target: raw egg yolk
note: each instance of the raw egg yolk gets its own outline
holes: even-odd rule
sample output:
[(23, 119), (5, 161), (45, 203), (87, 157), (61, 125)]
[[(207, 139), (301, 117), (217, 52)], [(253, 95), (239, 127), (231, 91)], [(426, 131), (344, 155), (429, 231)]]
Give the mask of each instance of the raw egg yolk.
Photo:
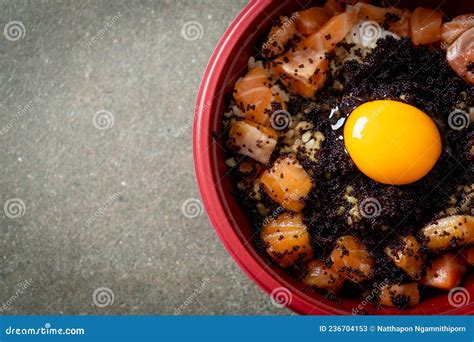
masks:
[(347, 118), (344, 129), (344, 138), (345, 146), (350, 156), (358, 168), (367, 176), (381, 183), (396, 185), (408, 184), (417, 181), (426, 175), (433, 167), (441, 154), (442, 146), (440, 134), (435, 123), (427, 114), (412, 106), (401, 102), (388, 100), (378, 100), (365, 103), (355, 109)]

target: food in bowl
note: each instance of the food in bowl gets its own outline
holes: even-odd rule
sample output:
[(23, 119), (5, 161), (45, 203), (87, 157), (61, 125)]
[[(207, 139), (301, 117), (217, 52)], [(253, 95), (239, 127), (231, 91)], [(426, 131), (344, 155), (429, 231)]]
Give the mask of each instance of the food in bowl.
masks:
[(258, 53), (250, 59), (247, 72), (236, 82), (223, 119), (223, 136), (229, 151), (228, 164), (236, 198), (246, 210), (255, 228), (257, 250), (268, 256), (269, 262), (283, 268), (306, 285), (309, 292), (318, 291), (331, 298), (361, 296), (377, 287), (376, 304), (404, 308), (418, 304), (434, 290), (448, 291), (460, 285), (473, 263), (474, 223), (472, 162), (474, 153), (474, 136), (470, 122), (474, 106), (472, 14), (463, 15), (443, 23), (443, 15), (435, 9), (417, 8), (413, 11), (391, 7), (385, 8), (362, 2), (351, 5), (329, 0), (323, 7), (313, 7), (280, 17), (270, 31)]

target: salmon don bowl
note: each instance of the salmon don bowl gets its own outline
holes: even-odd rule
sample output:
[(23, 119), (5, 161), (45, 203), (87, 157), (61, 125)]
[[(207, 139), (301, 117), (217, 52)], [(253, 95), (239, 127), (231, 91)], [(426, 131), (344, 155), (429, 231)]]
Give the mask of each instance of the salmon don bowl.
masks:
[(219, 43), (204, 74), (197, 100), (193, 136), (195, 169), (202, 198), (212, 224), (226, 248), (243, 270), (278, 303), (304, 314), (468, 314), (474, 311), (470, 299), (474, 288), (472, 266), (474, 262), (474, 168), (474, 132), (471, 120), (474, 115), (474, 5), (459, 0), (446, 4), (440, 1), (347, 1), (337, 0), (296, 2), (263, 0), (250, 2), (233, 22)]

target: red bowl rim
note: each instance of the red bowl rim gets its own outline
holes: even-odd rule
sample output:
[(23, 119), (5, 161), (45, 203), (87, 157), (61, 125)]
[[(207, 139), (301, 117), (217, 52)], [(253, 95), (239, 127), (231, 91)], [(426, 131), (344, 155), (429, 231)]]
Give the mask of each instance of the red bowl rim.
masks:
[[(273, 273), (259, 263), (254, 256), (242, 243), (237, 232), (226, 213), (227, 209), (220, 199), (218, 189), (212, 179), (213, 169), (212, 157), (210, 152), (211, 146), (209, 137), (213, 134), (210, 123), (212, 114), (208, 104), (213, 102), (215, 94), (219, 88), (218, 75), (222, 73), (226, 67), (225, 63), (218, 63), (230, 57), (230, 51), (229, 47), (237, 36), (258, 16), (259, 12), (268, 6), (274, 0), (251, 0), (232, 22), (218, 43), (205, 70), (199, 89), (195, 107), (200, 109), (195, 111), (193, 127), (193, 153), (195, 172), (198, 186), (202, 201), (211, 223), (224, 246), (228, 252), (246, 274), (263, 290), (270, 295), (272, 290), (282, 287), (292, 287), (284, 279)], [(349, 313), (336, 307), (320, 303), (316, 307), (310, 303), (315, 300), (303, 292), (292, 292), (292, 299), (287, 307), (299, 314), (325, 315), (338, 314), (348, 315)], [(449, 314), (461, 315), (466, 314), (472, 314), (472, 304), (449, 311)]]

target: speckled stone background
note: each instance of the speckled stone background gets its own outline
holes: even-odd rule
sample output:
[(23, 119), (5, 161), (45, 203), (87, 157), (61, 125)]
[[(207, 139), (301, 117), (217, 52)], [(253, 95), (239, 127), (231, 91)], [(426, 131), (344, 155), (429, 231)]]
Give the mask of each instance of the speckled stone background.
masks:
[(223, 248), (201, 208), (193, 170), (191, 138), (191, 126), (197, 89), (206, 64), (218, 40), (231, 21), (246, 3), (242, 0), (170, 1), (10, 1), (0, 2), (0, 201), (0, 314), (289, 314), (288, 310), (274, 307), (267, 296), (243, 274)]

